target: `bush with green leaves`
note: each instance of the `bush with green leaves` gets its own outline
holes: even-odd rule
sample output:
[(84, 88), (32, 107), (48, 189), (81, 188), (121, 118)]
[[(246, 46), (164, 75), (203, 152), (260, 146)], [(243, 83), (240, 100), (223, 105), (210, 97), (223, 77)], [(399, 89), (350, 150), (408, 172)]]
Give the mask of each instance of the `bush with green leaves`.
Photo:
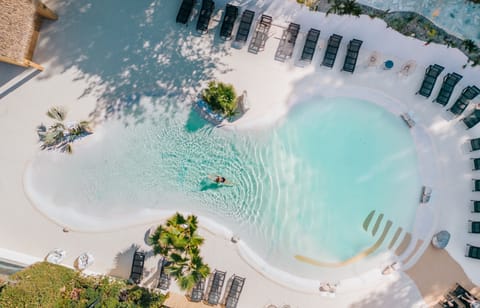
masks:
[(211, 81), (206, 89), (203, 90), (202, 95), (203, 100), (211, 107), (214, 112), (219, 112), (223, 115), (228, 117), (232, 117), (235, 113), (237, 108), (237, 96), (236, 92), (234, 88), (231, 84), (222, 83), (222, 82)]
[(161, 307), (167, 296), (159, 293), (154, 293), (142, 287), (129, 285), (124, 281), (104, 276), (87, 276), (66, 267), (45, 262), (40, 262), (10, 276), (7, 282), (0, 290), (0, 307), (89, 307), (93, 305), (97, 307), (147, 307), (156, 308)]

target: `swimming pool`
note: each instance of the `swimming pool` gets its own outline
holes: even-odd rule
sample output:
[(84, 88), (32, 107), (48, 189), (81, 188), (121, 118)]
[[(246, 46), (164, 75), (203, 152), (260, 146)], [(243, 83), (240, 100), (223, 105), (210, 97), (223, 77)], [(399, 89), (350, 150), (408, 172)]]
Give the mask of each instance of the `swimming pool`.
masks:
[[(65, 211), (62, 222), (79, 224), (76, 216), (81, 214), (86, 226), (98, 220), (98, 224), (106, 224), (122, 216), (132, 217), (146, 209), (187, 211), (209, 217), (226, 226), (246, 242), (256, 253), (270, 264), (283, 270), (310, 278), (318, 277), (319, 271), (293, 258), (299, 254), (327, 262), (338, 262), (354, 256), (374, 243), (375, 239), (362, 229), (362, 223), (371, 210), (376, 210), (405, 230), (411, 230), (417, 206), (420, 188), (415, 145), (410, 132), (399, 117), (370, 102), (348, 98), (315, 98), (293, 106), (287, 117), (273, 128), (258, 131), (240, 132), (212, 128), (190, 110), (176, 110), (170, 107), (152, 115), (151, 121), (131, 126), (113, 120), (106, 123), (102, 129), (91, 137), (95, 139), (75, 148), (75, 154), (40, 153), (29, 169), (27, 178), (29, 195), (40, 208), (49, 213)], [(206, 178), (210, 174), (221, 174), (234, 183), (232, 187), (219, 187)], [(146, 103), (155, 98), (144, 98)]]

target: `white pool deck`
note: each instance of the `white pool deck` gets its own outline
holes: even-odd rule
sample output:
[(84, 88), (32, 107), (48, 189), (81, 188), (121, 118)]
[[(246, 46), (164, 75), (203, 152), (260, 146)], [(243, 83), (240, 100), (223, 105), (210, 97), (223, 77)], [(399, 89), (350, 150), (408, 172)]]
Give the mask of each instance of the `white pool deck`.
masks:
[[(417, 146), (422, 183), (433, 188), (431, 201), (419, 207), (413, 237), (426, 241), (404, 267), (408, 268), (419, 258), (434, 233), (445, 228), (452, 236), (447, 251), (462, 267), (475, 284), (480, 284), (480, 261), (464, 257), (466, 243), (480, 246), (480, 236), (467, 233), (467, 220), (480, 220), (480, 214), (470, 214), (470, 199), (480, 199), (480, 193), (472, 192), (471, 178), (480, 178), (480, 172), (472, 170), (471, 159), (480, 155), (468, 152), (465, 142), (470, 138), (480, 137), (480, 125), (467, 131), (458, 118), (451, 119), (446, 109), (432, 102), (440, 87), (443, 76), (450, 71), (463, 75), (450, 100), (449, 107), (466, 85), (480, 85), (480, 68), (462, 68), (467, 58), (457, 50), (433, 44), (425, 46), (423, 42), (403, 36), (385, 27), (381, 20), (373, 20), (368, 17), (342, 17), (311, 12), (292, 1), (244, 1), (235, 3), (257, 11), (257, 18), (262, 11), (274, 17), (273, 26), (264, 51), (256, 55), (248, 52), (248, 45), (239, 50), (226, 43), (219, 52), (218, 32), (225, 1), (216, 1), (215, 17), (210, 24), (211, 32), (201, 37), (192, 34), (196, 22), (191, 22), (187, 29), (177, 26), (185, 37), (179, 38), (180, 51), (184, 57), (210, 58), (218, 65), (211, 70), (214, 77), (234, 84), (239, 91), (247, 89), (251, 110), (234, 125), (228, 125), (227, 129), (252, 129), (260, 125), (267, 127), (282, 118), (290, 105), (312, 96), (352, 96), (366, 99), (383, 106), (395, 114), (410, 112), (417, 124), (411, 131)], [(81, 120), (88, 116), (109, 86), (108, 67), (101, 62), (113, 57), (128, 63), (121, 67), (123, 76), (135, 76), (136, 72), (144, 70), (146, 76), (155, 76), (149, 71), (167, 66), (172, 57), (143, 32), (137, 35), (148, 37), (140, 46), (138, 38), (124, 47), (134, 59), (141, 49), (148, 50), (155, 61), (147, 66), (116, 55), (113, 49), (110, 54), (99, 54), (98, 67), (90, 50), (103, 43), (110, 36), (103, 34), (125, 19), (113, 18), (108, 22), (102, 19), (111, 16), (89, 1), (82, 5), (51, 0), (46, 3), (60, 13), (60, 20), (44, 27), (36, 54), (46, 71), (36, 75), (0, 63), (0, 134), (3, 140), (0, 155), (0, 211), (0, 256), (27, 263), (41, 259), (53, 248), (62, 248), (68, 251), (64, 265), (71, 266), (76, 257), (87, 250), (94, 254), (96, 261), (91, 271), (128, 277), (134, 245), (148, 249), (144, 242), (145, 233), (163, 217), (165, 213), (144, 212), (142, 217), (131, 217), (105, 224), (94, 230), (77, 225), (69, 225), (70, 233), (61, 232), (66, 221), (79, 221), (72, 217), (55, 216), (55, 208), (39, 209), (24, 193), (24, 177), (27, 166), (38, 151), (35, 127), (45, 120), (45, 111), (53, 105), (66, 105), (69, 111), (69, 118)], [(387, 304), (391, 307), (424, 306), (422, 298), (413, 281), (401, 271), (382, 277), (381, 270), (389, 263), (382, 263), (375, 269), (341, 280), (335, 298), (322, 297), (317, 290), (324, 277), (318, 277), (318, 283), (280, 277), (265, 265), (251, 260), (241, 242), (233, 245), (228, 230), (204, 221), (201, 233), (206, 239), (202, 252), (210, 267), (227, 271), (227, 277), (234, 273), (247, 278), (238, 307), (262, 307), (268, 304), (289, 304), (293, 307), (379, 307)], [(140, 28), (162, 28), (157, 22), (173, 23), (177, 7), (167, 0), (137, 2), (141, 13), (132, 17), (143, 18)], [(282, 63), (273, 59), (282, 31), (290, 21), (301, 24), (301, 30), (292, 60)], [(423, 78), (425, 67), (435, 62), (446, 68), (438, 79), (431, 97), (427, 99), (415, 95)], [(321, 30), (319, 45), (311, 65), (303, 66), (294, 59), (299, 59), (307, 31), (311, 27)], [(343, 39), (334, 68), (330, 70), (320, 66), (328, 37), (334, 33), (342, 35)], [(356, 71), (352, 74), (341, 71), (347, 43), (352, 38), (363, 40)], [(76, 45), (72, 26), (88, 25), (93, 17), (99, 23), (91, 26), (99, 32), (83, 33), (91, 45)], [(368, 59), (373, 51), (380, 53), (383, 60), (390, 59), (396, 63), (392, 70), (383, 70), (379, 62), (379, 67), (368, 67)], [(401, 64), (413, 59), (417, 69), (409, 76), (399, 76)], [(156, 265), (153, 257), (147, 267), (146, 284), (153, 281)], [(154, 18), (163, 9), (167, 10), (171, 20), (159, 21)], [(156, 84), (168, 93), (172, 87), (159, 77)], [(76, 23), (61, 17), (73, 12), (77, 17)], [(191, 93), (198, 91), (187, 84), (182, 85)], [(123, 15), (129, 9), (115, 8)], [(86, 137), (77, 146), (89, 144)], [(50, 48), (64, 44), (65, 50)], [(113, 5), (113, 1), (106, 1), (103, 6)], [(412, 244), (406, 254), (414, 249)], [(185, 77), (180, 71), (176, 76)], [(479, 97), (473, 103), (480, 103)]]

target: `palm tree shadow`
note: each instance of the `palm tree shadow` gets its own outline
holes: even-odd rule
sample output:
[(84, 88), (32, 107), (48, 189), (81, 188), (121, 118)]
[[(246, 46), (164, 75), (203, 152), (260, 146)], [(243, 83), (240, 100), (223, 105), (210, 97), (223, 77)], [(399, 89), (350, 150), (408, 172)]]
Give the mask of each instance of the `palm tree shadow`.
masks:
[(112, 276), (127, 279), (129, 278), (130, 272), (131, 267), (134, 253), (140, 246), (133, 244), (125, 250), (119, 252), (115, 257), (115, 264), (113, 268), (109, 271), (109, 275)]

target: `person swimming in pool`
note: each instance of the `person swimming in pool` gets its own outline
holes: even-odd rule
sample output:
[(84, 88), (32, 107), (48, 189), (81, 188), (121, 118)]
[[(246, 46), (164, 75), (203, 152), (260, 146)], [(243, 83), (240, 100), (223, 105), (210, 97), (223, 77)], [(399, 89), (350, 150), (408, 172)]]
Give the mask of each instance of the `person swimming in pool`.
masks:
[(217, 184), (224, 183), (226, 182), (226, 178), (225, 178), (221, 176), (216, 176), (215, 181)]

